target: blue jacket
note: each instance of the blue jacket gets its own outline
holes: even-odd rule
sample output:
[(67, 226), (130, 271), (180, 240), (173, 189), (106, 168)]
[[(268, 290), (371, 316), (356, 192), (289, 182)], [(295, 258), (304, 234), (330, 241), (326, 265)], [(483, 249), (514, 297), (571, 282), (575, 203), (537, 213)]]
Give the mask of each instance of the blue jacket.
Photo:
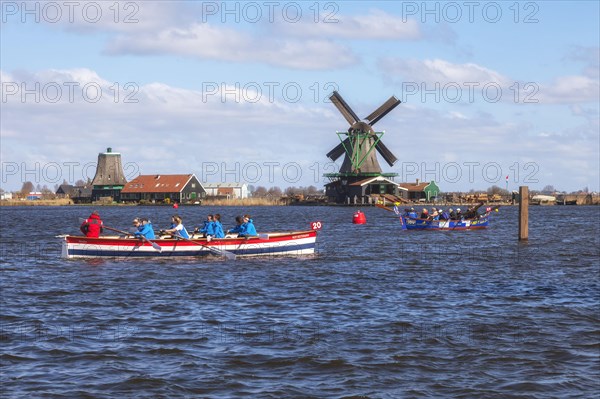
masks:
[(414, 211), (410, 211), (412, 212), (409, 212), (408, 216), (411, 218), (415, 218), (415, 219), (419, 217), (417, 213)]
[(135, 236), (138, 237), (143, 236), (148, 239), (156, 239), (153, 228), (151, 223), (141, 225), (138, 229), (138, 232), (135, 233)]
[(236, 233), (240, 234), (241, 233), (243, 229), (243, 225), (241, 224), (239, 225), (237, 225), (233, 228), (228, 230), (227, 233)]
[(215, 221), (214, 223), (213, 221), (214, 227), (214, 237), (217, 238), (224, 238), (225, 236), (222, 225), (219, 221)]
[(249, 220), (249, 221), (243, 224), (242, 225), (242, 230), (239, 234), (239, 235), (244, 236), (254, 236), (258, 235), (252, 219)]
[(208, 237), (208, 235), (213, 236), (215, 235), (215, 222), (213, 221), (205, 221), (202, 229), (200, 229), (200, 232), (206, 234)]

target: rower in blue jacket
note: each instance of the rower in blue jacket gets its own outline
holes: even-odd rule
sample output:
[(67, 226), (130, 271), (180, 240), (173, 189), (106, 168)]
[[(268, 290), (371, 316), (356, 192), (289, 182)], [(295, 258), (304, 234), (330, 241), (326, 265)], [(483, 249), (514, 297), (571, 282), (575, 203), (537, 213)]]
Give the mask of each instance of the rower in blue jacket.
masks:
[(248, 237), (251, 236), (256, 236), (258, 235), (252, 219), (251, 220), (250, 215), (244, 215), (244, 222), (242, 226), (242, 231), (238, 236)]
[(199, 231), (204, 234), (205, 238), (209, 236), (214, 237), (215, 233), (215, 224), (213, 219), (213, 215), (208, 215), (203, 227)]
[(148, 239), (156, 239), (155, 234), (151, 223), (147, 218), (143, 218), (139, 220), (141, 223), (137, 225), (138, 231), (134, 233), (135, 237), (138, 237), (143, 236)]
[(222, 225), (220, 221), (221, 217), (220, 214), (215, 214), (213, 220), (214, 218), (214, 237), (217, 238), (224, 238), (225, 236)]

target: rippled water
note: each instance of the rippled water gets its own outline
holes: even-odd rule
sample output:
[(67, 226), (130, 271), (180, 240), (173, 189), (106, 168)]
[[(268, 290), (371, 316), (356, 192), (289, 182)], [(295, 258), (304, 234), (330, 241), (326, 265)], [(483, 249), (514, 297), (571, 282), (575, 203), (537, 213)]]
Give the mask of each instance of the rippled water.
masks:
[[(2, 398), (191, 397), (237, 398), (242, 397), (499, 398), (585, 398), (598, 397), (600, 376), (600, 288), (599, 241), (600, 207), (531, 207), (529, 243), (517, 242), (517, 208), (502, 208), (486, 231), (405, 232), (391, 214), (376, 208), (365, 209), (367, 225), (351, 225), (353, 208), (338, 207), (179, 208), (186, 221), (200, 223), (206, 213), (219, 212), (229, 221), (238, 213), (251, 212), (259, 231), (306, 229), (311, 221), (320, 220), (325, 226), (318, 238), (318, 253), (315, 257), (224, 260), (220, 258), (161, 260), (146, 259), (85, 261), (60, 259), (60, 242), (54, 235), (78, 232), (78, 217), (87, 217), (91, 208), (78, 207), (0, 208), (1, 269), (1, 322), (0, 326)], [(99, 212), (107, 225), (126, 229), (133, 216), (150, 216), (156, 228), (167, 226), (172, 209), (157, 207), (103, 207)]]

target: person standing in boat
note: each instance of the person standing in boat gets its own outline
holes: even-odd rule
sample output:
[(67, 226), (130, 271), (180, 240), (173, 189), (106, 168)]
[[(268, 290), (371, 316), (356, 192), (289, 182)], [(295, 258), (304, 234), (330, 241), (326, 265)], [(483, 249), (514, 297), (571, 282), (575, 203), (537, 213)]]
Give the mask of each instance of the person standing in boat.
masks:
[(217, 238), (224, 238), (225, 236), (222, 224), (220, 220), (221, 218), (220, 214), (215, 214), (213, 218), (214, 222), (214, 237)]
[(242, 232), (237, 236), (242, 237), (258, 236), (256, 229), (250, 216), (250, 215), (246, 214), (243, 219), (244, 223), (242, 225)]
[(87, 237), (98, 238), (103, 230), (103, 223), (99, 215), (99, 211), (93, 211), (89, 217), (81, 224), (80, 229), (83, 234)]
[(151, 222), (146, 218), (139, 219), (137, 217), (134, 221), (134, 226), (137, 226), (138, 231), (134, 233), (135, 237), (139, 238), (143, 236), (148, 239), (156, 239), (155, 234)]
[(172, 217), (172, 226), (174, 225), (175, 227), (168, 229), (164, 231), (166, 234), (169, 234), (175, 237), (181, 237), (187, 239), (191, 238), (190, 237), (187, 231), (182, 223), (182, 218), (178, 215), (176, 215)]
[(483, 203), (480, 205), (478, 205), (468, 208), (464, 215), (464, 218), (467, 219), (471, 219), (475, 218), (479, 216), (478, 209)]

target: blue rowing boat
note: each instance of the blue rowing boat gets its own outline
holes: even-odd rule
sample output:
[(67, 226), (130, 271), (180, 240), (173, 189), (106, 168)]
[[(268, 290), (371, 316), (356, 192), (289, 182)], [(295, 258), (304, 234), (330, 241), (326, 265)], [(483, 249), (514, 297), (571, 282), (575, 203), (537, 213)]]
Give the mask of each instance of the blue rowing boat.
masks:
[(463, 230), (470, 230), (483, 229), (489, 226), (490, 213), (488, 212), (472, 219), (450, 220), (431, 220), (427, 219), (413, 218), (403, 215), (399, 215), (401, 225), (403, 230), (442, 230), (446, 231)]

